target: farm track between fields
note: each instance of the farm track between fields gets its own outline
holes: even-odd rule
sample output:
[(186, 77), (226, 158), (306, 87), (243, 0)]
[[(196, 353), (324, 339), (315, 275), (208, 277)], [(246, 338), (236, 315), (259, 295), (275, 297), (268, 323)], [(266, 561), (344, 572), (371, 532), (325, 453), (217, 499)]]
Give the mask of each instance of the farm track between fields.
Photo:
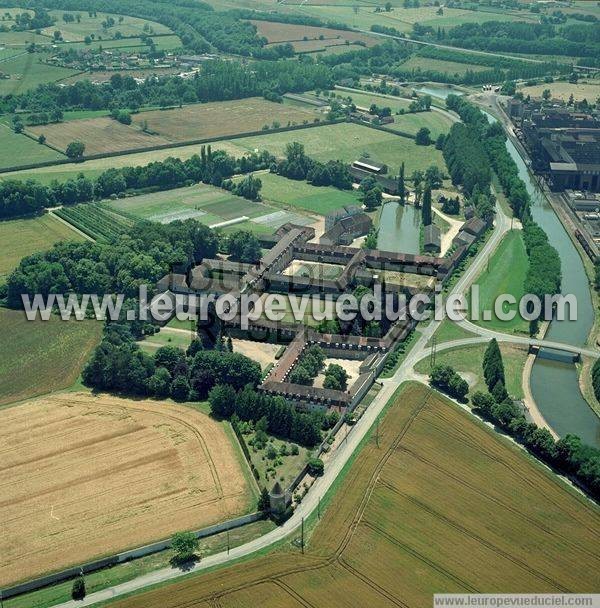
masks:
[[(406, 605), (376, 583), (342, 560), (342, 555), (353, 536), (362, 518), (371, 496), (376, 486), (382, 469), (393, 454), (415, 420), (427, 405), (427, 401), (432, 391), (429, 388), (427, 393), (413, 412), (379, 461), (378, 465), (371, 475), (360, 505), (351, 524), (333, 554), (328, 557), (317, 559), (316, 563), (290, 568), (273, 576), (267, 576), (261, 577), (249, 583), (231, 588), (222, 593), (204, 597), (199, 597), (191, 602), (172, 604), (173, 608), (191, 608), (198, 601), (208, 601), (212, 598), (219, 599), (239, 591), (249, 589), (265, 583), (272, 583), (279, 586), (281, 578), (294, 574), (298, 574), (321, 569), (338, 564), (353, 575), (357, 577), (374, 590), (385, 597), (395, 605), (406, 608)], [(313, 607), (302, 598), (302, 605)], [(298, 595), (293, 595), (294, 599), (298, 599)], [(286, 592), (288, 586), (284, 584)]]

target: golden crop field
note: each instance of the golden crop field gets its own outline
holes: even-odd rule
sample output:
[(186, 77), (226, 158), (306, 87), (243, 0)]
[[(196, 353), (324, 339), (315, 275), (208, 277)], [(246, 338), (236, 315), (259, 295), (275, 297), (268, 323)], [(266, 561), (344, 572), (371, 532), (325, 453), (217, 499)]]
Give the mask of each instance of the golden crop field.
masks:
[[(239, 100), (188, 105), (181, 108), (149, 111), (135, 114), (131, 125), (124, 125), (109, 117), (92, 118), (28, 128), (36, 138), (43, 133), (51, 146), (64, 150), (71, 141), (82, 141), (86, 146), (85, 154), (89, 155), (117, 151), (148, 148), (154, 146), (259, 131), (266, 125), (271, 126), (275, 120), (283, 127), (292, 124), (312, 123), (319, 115), (311, 109), (275, 103), (261, 98), (248, 98)], [(147, 123), (148, 133), (141, 131), (142, 122)]]
[(315, 527), (304, 555), (290, 545), (241, 565), (193, 577), (116, 603), (119, 608), (185, 607), (216, 606), (227, 608), (252, 605), (260, 599), (261, 605), (272, 607), (309, 606), (348, 607), (431, 606), (433, 592), (591, 592), (597, 588), (599, 568), (600, 511), (519, 450), (442, 397), (421, 385), (409, 384), (400, 392), (379, 427), (379, 447), (371, 437), (351, 466), (320, 523)]
[(105, 395), (95, 396), (88, 393), (63, 393), (43, 398), (0, 411), (0, 439), (2, 462), (0, 473), (0, 519), (3, 523), (0, 557), (0, 584), (10, 583), (118, 551), (168, 537), (178, 531), (199, 528), (240, 515), (252, 506), (253, 498), (236, 453), (221, 423), (194, 409), (166, 402), (128, 400)]

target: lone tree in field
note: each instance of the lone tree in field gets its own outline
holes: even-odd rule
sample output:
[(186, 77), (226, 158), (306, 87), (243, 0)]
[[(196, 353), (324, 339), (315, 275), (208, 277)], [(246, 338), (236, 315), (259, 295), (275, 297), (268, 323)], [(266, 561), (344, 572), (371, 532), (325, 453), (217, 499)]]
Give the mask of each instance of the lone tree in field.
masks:
[(81, 142), (75, 141), (70, 143), (69, 143), (67, 147), (65, 152), (68, 157), (72, 159), (82, 159), (85, 149), (85, 144)]
[(175, 562), (182, 563), (190, 561), (196, 558), (195, 552), (198, 550), (199, 542), (193, 532), (177, 532), (172, 539), (172, 547), (175, 552)]
[(73, 600), (83, 600), (86, 595), (85, 579), (81, 576), (74, 580), (72, 587), (71, 595)]

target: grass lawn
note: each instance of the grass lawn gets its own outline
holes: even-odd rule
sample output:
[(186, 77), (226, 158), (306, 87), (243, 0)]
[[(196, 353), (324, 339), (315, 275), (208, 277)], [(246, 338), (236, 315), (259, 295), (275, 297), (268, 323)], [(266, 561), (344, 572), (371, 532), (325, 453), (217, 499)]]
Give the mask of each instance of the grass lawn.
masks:
[(303, 144), (308, 155), (320, 161), (339, 160), (351, 163), (366, 152), (372, 159), (389, 165), (391, 173), (397, 172), (397, 169), (404, 160), (407, 176), (417, 169), (424, 169), (434, 164), (444, 169), (445, 165), (441, 152), (430, 146), (418, 146), (412, 139), (377, 130), (366, 126), (348, 123), (320, 126), (289, 133), (278, 133), (237, 139), (229, 142), (231, 149), (237, 149), (237, 155), (257, 149), (269, 151), (278, 156), (284, 156), (286, 145), (290, 142), (295, 141)]
[[(295, 213), (282, 211), (264, 202), (255, 202), (234, 195), (225, 190), (202, 184), (198, 184), (193, 186), (110, 201), (109, 203), (114, 209), (144, 219), (165, 223), (180, 219), (192, 218), (208, 226), (219, 228), (226, 233), (241, 229), (261, 233), (270, 233), (286, 222), (308, 224), (315, 221)], [(266, 174), (260, 174), (260, 178), (269, 176)]]
[[(502, 294), (511, 294), (518, 301), (524, 294), (524, 283), (529, 263), (522, 237), (521, 232), (516, 229), (507, 234), (489, 260), (487, 269), (479, 276), (476, 284), (479, 286), (479, 320), (476, 324), (492, 329), (509, 333), (528, 333), (529, 323), (521, 318), (517, 313), (512, 321), (500, 321), (493, 311), (495, 300)], [(482, 314), (484, 310), (492, 311), (492, 318), (488, 321), (483, 320)], [(518, 304), (510, 305), (504, 304), (504, 311), (514, 310), (518, 312)]]
[(424, 71), (431, 70), (443, 73), (456, 74), (464, 75), (469, 70), (473, 72), (485, 71), (489, 69), (488, 67), (474, 64), (462, 63), (452, 61), (448, 61), (425, 57), (413, 56), (400, 65), (405, 69), (411, 70), (411, 69)]
[[(154, 554), (85, 575), (86, 589), (88, 594), (119, 584), (123, 583), (158, 569), (168, 567), (174, 554), (173, 550), (167, 550)], [(230, 530), (229, 535), (225, 532), (201, 540), (199, 553), (204, 557), (227, 549), (227, 541), (228, 535), (230, 548), (236, 547), (271, 531), (277, 526), (269, 520), (262, 520), (234, 530)], [(18, 596), (4, 601), (4, 608), (46, 608), (71, 600), (72, 579), (34, 592)]]
[[(18, 94), (35, 87), (40, 84), (54, 82), (72, 76), (78, 72), (74, 70), (46, 64), (41, 61), (48, 56), (41, 53), (27, 53), (16, 56), (5, 61), (0, 64), (0, 70), (9, 76), (9, 78), (0, 80), (0, 95)], [(0, 36), (0, 44), (2, 40)]]
[[(468, 381), (470, 386), (469, 395), (471, 396), (476, 391), (488, 391), (483, 378), (482, 361), (487, 344), (481, 344), (465, 347), (461, 347), (438, 352), (436, 356), (436, 364), (450, 365)], [(505, 371), (506, 387), (510, 395), (516, 398), (523, 398), (522, 379), (522, 372), (527, 356), (527, 349), (515, 346), (500, 344)], [(430, 361), (428, 357), (419, 362), (415, 367), (416, 371), (423, 374), (430, 374)]]
[(574, 100), (579, 101), (585, 98), (588, 102), (593, 103), (600, 97), (600, 81), (591, 80), (586, 82), (579, 82), (575, 84), (564, 82), (542, 83), (537, 85), (525, 87), (519, 89), (525, 96), (530, 95), (533, 97), (541, 97), (545, 89), (550, 90), (552, 98), (567, 101), (572, 93)]
[(358, 205), (358, 194), (353, 190), (346, 191), (331, 187), (316, 187), (304, 181), (291, 180), (279, 175), (268, 173), (264, 173), (259, 176), (262, 182), (261, 194), (264, 200), (270, 202), (287, 207), (297, 208), (322, 215), (325, 215), (331, 211), (346, 205)]
[(185, 219), (191, 217), (205, 224), (212, 224), (242, 216), (255, 217), (274, 211), (271, 207), (236, 196), (224, 190), (203, 184), (198, 184), (193, 186), (120, 199), (110, 202), (111, 206), (117, 210), (122, 211), (140, 218), (165, 223), (178, 219)]
[[(253, 463), (259, 473), (259, 484), (270, 488), (276, 481), (280, 482), (283, 488), (288, 487), (310, 456), (310, 450), (298, 445), (298, 454), (293, 456), (290, 452), (292, 443), (272, 436), (268, 436), (268, 441), (265, 447), (260, 449), (253, 445), (256, 433), (250, 432), (244, 436)], [(281, 455), (282, 446), (284, 445), (287, 455)]]
[[(444, 319), (434, 334), (437, 344), (442, 344), (440, 343), (469, 338), (476, 337), (476, 334), (464, 329), (455, 323), (447, 319)], [(428, 344), (429, 346), (431, 343), (431, 339)]]
[(70, 387), (77, 379), (92, 350), (99, 343), (103, 323), (94, 321), (63, 321), (54, 316), (48, 321), (29, 322), (22, 311), (16, 311), (1, 308), (0, 313), (0, 330), (3, 338), (0, 342), (0, 405), (31, 398), (35, 396)]
[(161, 331), (139, 342), (140, 347), (149, 352), (153, 352), (163, 346), (174, 346), (184, 350), (188, 348), (195, 334), (189, 327), (183, 329), (190, 329), (189, 333), (178, 332), (161, 330)]
[(83, 237), (55, 218), (49, 215), (45, 215), (37, 218), (12, 220), (0, 222), (0, 282), (4, 281), (6, 277), (18, 264), (21, 259), (36, 252), (47, 250), (55, 243), (62, 240), (71, 240), (82, 241)]
[(0, 168), (7, 168), (20, 165), (64, 159), (64, 155), (44, 145), (42, 145), (22, 134), (17, 134), (7, 125), (3, 122), (0, 122)]

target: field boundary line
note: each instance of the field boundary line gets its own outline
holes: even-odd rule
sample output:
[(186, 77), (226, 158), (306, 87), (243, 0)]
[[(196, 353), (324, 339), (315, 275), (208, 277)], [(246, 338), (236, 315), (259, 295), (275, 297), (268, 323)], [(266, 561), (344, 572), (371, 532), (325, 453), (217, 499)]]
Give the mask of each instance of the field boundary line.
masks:
[(48, 211), (48, 215), (67, 226), (72, 230), (83, 237), (87, 240), (96, 243), (95, 239), (88, 234), (76, 227), (65, 219), (57, 215), (52, 211)]

